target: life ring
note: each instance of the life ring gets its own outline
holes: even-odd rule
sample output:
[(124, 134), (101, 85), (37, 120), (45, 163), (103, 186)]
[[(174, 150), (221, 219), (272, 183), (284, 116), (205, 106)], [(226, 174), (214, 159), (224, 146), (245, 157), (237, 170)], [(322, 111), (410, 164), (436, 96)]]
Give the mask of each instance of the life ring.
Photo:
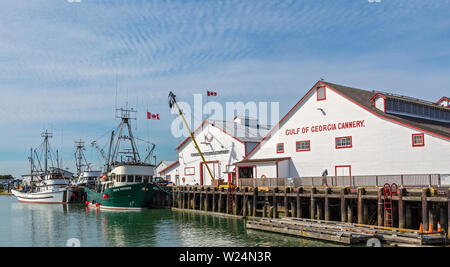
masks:
[(209, 131), (205, 136), (206, 141), (211, 142), (213, 140), (213, 136)]
[(261, 179), (266, 179), (267, 178), (266, 175), (262, 174), (264, 175), (261, 175)]

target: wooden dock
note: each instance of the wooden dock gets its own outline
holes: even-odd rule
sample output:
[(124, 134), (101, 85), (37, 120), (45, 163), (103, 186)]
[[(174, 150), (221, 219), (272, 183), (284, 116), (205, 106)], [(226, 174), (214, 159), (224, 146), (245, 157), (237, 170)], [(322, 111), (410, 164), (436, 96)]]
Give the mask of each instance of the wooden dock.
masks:
[[(449, 188), (421, 187), (399, 187), (397, 194), (392, 196), (392, 210), (388, 220), (384, 208), (383, 187), (323, 187), (313, 186), (291, 187), (286, 186), (268, 187), (245, 187), (176, 186), (165, 188), (172, 196), (166, 197), (162, 191), (154, 201), (159, 204), (154, 206), (171, 206), (174, 210), (195, 211), (212, 214), (225, 214), (241, 218), (260, 219), (260, 221), (249, 221), (248, 228), (296, 235), (348, 244), (365, 242), (374, 236), (385, 242), (416, 245), (442, 245), (446, 240), (446, 236), (449, 231), (450, 201)], [(422, 224), (423, 233), (418, 232)], [(295, 228), (285, 228), (286, 224)], [(281, 222), (283, 227), (275, 226)]]
[(251, 229), (272, 232), (335, 242), (347, 244), (366, 244), (371, 239), (375, 238), (381, 242), (391, 244), (406, 244), (418, 246), (429, 245), (445, 245), (445, 237), (443, 233), (427, 234), (401, 229), (382, 228), (374, 226), (353, 224), (349, 223), (340, 223), (328, 221), (306, 219), (290, 218), (283, 219), (271, 219), (251, 220), (247, 221), (246, 228)]

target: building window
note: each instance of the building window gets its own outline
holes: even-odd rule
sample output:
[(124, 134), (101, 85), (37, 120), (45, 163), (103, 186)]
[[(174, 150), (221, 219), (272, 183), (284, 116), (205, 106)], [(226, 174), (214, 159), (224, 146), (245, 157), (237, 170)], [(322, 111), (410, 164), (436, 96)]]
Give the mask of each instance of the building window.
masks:
[(284, 153), (284, 143), (278, 143), (277, 146), (277, 153)]
[(336, 149), (345, 148), (351, 148), (352, 146), (352, 137), (350, 136), (346, 136), (348, 137), (337, 137), (335, 140), (336, 143), (335, 144)]
[(195, 167), (185, 167), (184, 172), (185, 175), (191, 176), (195, 175)]
[(422, 133), (420, 134), (412, 134), (412, 146), (415, 147), (420, 146), (424, 146), (424, 134)]
[(308, 140), (306, 141), (300, 141), (296, 142), (296, 150), (297, 152), (306, 151), (310, 151), (310, 141)]
[(326, 100), (326, 90), (325, 86), (321, 86), (323, 87), (317, 87), (316, 91), (317, 93), (317, 101)]

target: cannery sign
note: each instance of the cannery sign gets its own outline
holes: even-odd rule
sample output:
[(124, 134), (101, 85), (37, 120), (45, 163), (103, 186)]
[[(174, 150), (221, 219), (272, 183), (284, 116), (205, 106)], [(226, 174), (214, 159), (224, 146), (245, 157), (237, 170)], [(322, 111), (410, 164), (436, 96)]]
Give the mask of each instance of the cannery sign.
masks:
[(308, 126), (299, 128), (291, 129), (286, 129), (285, 131), (285, 135), (295, 135), (302, 134), (323, 132), (347, 129), (356, 128), (364, 128), (365, 126), (365, 121), (363, 120), (357, 120), (353, 121), (335, 123), (332, 123), (317, 125)]
[[(206, 152), (201, 153), (205, 156), (217, 155), (222, 154), (228, 154), (229, 152), (229, 150), (222, 150), (218, 151), (214, 151)], [(191, 157), (196, 157), (201, 155), (198, 153), (191, 153)]]

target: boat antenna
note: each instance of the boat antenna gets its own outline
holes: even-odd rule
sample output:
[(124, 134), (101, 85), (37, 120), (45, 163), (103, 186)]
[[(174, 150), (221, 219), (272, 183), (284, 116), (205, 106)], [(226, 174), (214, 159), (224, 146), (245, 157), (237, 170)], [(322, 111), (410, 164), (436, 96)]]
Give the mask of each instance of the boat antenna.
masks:
[(179, 114), (182, 118), (184, 123), (187, 128), (197, 150), (210, 175), (210, 176), (213, 181), (215, 180), (214, 176), (211, 171), (194, 137), (194, 135), (191, 130), (183, 115), (183, 113), (180, 108), (176, 100), (176, 95), (174, 95), (172, 91), (170, 91), (169, 96), (169, 101), (168, 99), (170, 109), (171, 109), (175, 106), (178, 109), (179, 113)]

